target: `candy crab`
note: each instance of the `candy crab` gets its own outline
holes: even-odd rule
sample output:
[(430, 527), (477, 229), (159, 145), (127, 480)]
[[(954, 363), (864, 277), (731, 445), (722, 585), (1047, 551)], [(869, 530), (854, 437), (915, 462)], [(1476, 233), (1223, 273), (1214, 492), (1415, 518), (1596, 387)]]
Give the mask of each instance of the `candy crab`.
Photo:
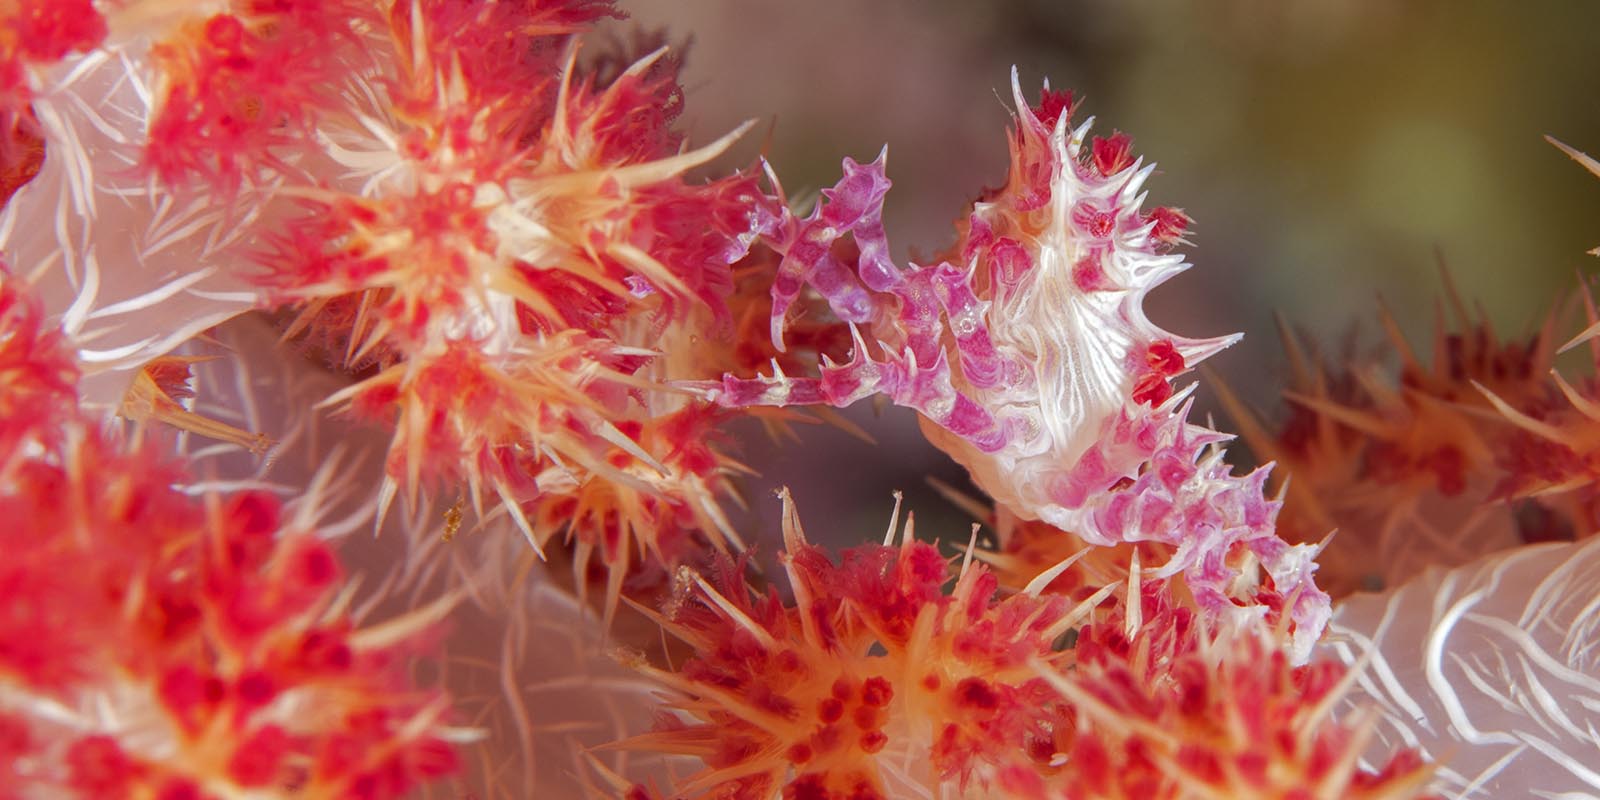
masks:
[[(1072, 95), (1045, 89), (1040, 104), (1029, 107), (1013, 70), (1017, 126), (1011, 140), (1012, 165), (1006, 185), (975, 205), (949, 260), (900, 268), (890, 259), (881, 208), (889, 186), (885, 155), (866, 165), (846, 159), (843, 177), (805, 218), (787, 214), (766, 235), (766, 244), (783, 255), (773, 289), (772, 338), (781, 350), (789, 307), (809, 286), (849, 329), (853, 346), (847, 362), (825, 359), (818, 377), (732, 376), (698, 386), (723, 405), (847, 405), (876, 394), (919, 412), (928, 438), (968, 468), (978, 486), (1024, 519), (1040, 519), (1097, 545), (1156, 540), (1176, 546), (1172, 560), (1152, 573), (1158, 578), (1183, 572), (1198, 603), (1217, 612), (1265, 614), (1287, 609), (1295, 626), (1294, 651), (1303, 660), (1329, 618), (1329, 600), (1312, 582), (1314, 545), (1286, 545), (1272, 530), (1277, 503), (1262, 496), (1265, 470), (1235, 477), (1214, 447), (1230, 437), (1188, 422), (1190, 389), (1175, 391), (1169, 381), (1237, 340), (1237, 335), (1195, 340), (1170, 334), (1149, 320), (1141, 306), (1148, 292), (1190, 266), (1169, 249), (1182, 241), (1189, 219), (1178, 209), (1141, 210), (1144, 184), (1155, 168), (1133, 157), (1127, 135), (1088, 138), (1093, 119), (1071, 128)], [(1251, 559), (1265, 568), (1268, 578), (1255, 587)]]

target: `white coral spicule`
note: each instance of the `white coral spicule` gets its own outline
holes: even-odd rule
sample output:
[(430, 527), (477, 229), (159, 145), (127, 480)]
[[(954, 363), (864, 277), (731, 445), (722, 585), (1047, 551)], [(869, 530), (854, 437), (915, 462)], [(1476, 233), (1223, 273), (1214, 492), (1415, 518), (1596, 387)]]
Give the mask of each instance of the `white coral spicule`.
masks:
[(1441, 766), (1435, 789), (1452, 798), (1600, 798), (1600, 634), (1600, 538), (1577, 543), (1530, 546), (1498, 554), (1452, 570), (1433, 568), (1389, 595), (1357, 595), (1341, 604), (1325, 647), (1349, 664), (1371, 656), (1348, 703), (1379, 707), (1384, 713), (1371, 758), (1400, 746), (1416, 746)]
[(175, 193), (142, 176), (139, 166), (151, 101), (151, 68), (142, 47), (129, 46), (69, 59), (42, 77), (33, 105), (46, 141), (47, 156), (37, 177), (20, 189), (0, 215), (0, 250), (16, 271), (30, 278), (36, 292), (73, 340), (89, 376), (81, 390), (87, 402), (116, 405), (134, 369), (202, 331), (254, 306), (258, 299), (242, 272), (247, 263), (238, 252), (256, 226), (268, 187), (241, 192), (232, 204), (219, 203), (199, 192)]

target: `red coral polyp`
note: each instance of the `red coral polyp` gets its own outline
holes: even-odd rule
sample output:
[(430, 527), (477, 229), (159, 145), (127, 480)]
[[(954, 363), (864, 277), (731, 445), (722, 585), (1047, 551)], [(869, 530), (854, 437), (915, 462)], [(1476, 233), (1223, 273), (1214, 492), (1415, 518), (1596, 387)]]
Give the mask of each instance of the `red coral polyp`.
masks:
[(333, 107), (333, 95), (350, 60), (343, 57), (359, 42), (350, 22), (360, 17), (360, 4), (347, 0), (316, 3), (253, 3), (247, 12), (221, 13), (188, 23), (151, 48), (151, 57), (161, 76), (156, 105), (149, 124), (145, 166), (165, 183), (180, 185), (197, 178), (226, 191), (262, 178), (267, 167), (282, 172), (285, 167), (275, 149), (304, 140), (319, 114)]
[(731, 474), (745, 469), (710, 444), (729, 413), (685, 392), (676, 381), (709, 377), (735, 347), (733, 265), (749, 255), (756, 227), (777, 214), (755, 178), (743, 173), (701, 183), (687, 175), (727, 151), (744, 129), (692, 150), (672, 126), (682, 105), (678, 58), (659, 48), (623, 67), (580, 63), (572, 36), (612, 9), (606, 3), (466, 3), (441, 0), (395, 5), (381, 26), (393, 39), (393, 70), (382, 87), (393, 104), (329, 126), (330, 155), (362, 179), (292, 191), (304, 208), (261, 255), (263, 287), (290, 308), (289, 334), (364, 379), (327, 401), (394, 430), (379, 507), (402, 495), (413, 505), (426, 493), (462, 494), (480, 514), (507, 513), (537, 550), (561, 534), (576, 543), (578, 568), (595, 551), (613, 573), (606, 592), (613, 607), (629, 565), (663, 560), (669, 566), (697, 548), (738, 542), (721, 509)]
[(59, 423), (69, 416), (77, 401), (76, 392), (79, 370), (67, 341), (60, 331), (46, 324), (43, 309), (21, 287), (4, 262), (0, 259), (0, 475), (6, 471), (4, 456), (21, 453), (20, 444), (24, 439), (38, 436), (50, 439), (59, 434)]
[(1175, 603), (1162, 582), (1142, 583), (1138, 629), (1130, 633), (1126, 608), (1079, 630), (1075, 670), (1050, 676), (1050, 684), (1073, 701), (1079, 712), (1077, 729), (1055, 789), (1044, 789), (1044, 782), (1028, 781), (1027, 797), (1199, 797), (1280, 798), (1318, 791), (1334, 796), (1358, 798), (1420, 798), (1432, 772), (1412, 750), (1400, 750), (1377, 773), (1357, 767), (1371, 729), (1344, 725), (1326, 715), (1331, 702), (1350, 687), (1343, 665), (1325, 662), (1296, 667), (1262, 627), (1216, 628)]

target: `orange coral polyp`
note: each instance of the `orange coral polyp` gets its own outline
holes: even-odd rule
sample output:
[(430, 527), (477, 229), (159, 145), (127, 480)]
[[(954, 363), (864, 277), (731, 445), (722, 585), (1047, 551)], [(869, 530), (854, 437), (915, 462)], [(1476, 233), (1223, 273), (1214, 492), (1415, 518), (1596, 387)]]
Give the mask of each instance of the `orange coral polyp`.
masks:
[(939, 780), (985, 784), (990, 766), (1047, 733), (1028, 710), (1060, 704), (1030, 666), (1033, 659), (1059, 660), (1052, 644), (1068, 601), (1059, 597), (995, 597), (996, 581), (982, 566), (964, 571), (948, 596), (941, 588), (949, 579), (948, 563), (932, 546), (906, 537), (899, 546), (865, 546), (849, 550), (838, 565), (805, 541), (785, 495), (786, 567), (795, 591), (795, 606), (785, 609), (775, 596), (751, 597), (734, 569), (722, 568), (717, 585), (695, 575), (681, 581), (683, 592), (661, 624), (695, 648), (699, 657), (683, 666), (680, 675), (651, 671), (684, 697), (671, 703), (688, 717), (682, 723), (623, 744), (672, 752), (700, 752), (705, 738), (715, 743), (706, 769), (686, 779), (677, 789), (687, 796), (761, 797), (818, 792), (820, 797), (889, 796), (886, 784), (900, 759), (928, 753)]
[(148, 362), (135, 376), (118, 410), (120, 416), (134, 422), (157, 422), (215, 440), (234, 444), (256, 455), (264, 455), (272, 443), (265, 434), (250, 432), (194, 412), (181, 402), (193, 398), (194, 392), (190, 385), (192, 364), (210, 359), (193, 357), (163, 356)]
[(1317, 541), (1340, 529), (1321, 560), (1337, 594), (1397, 584), (1432, 563), (1458, 564), (1492, 550), (1591, 528), (1592, 514), (1580, 491), (1599, 475), (1579, 453), (1593, 453), (1592, 417), (1581, 409), (1593, 390), (1550, 379), (1559, 341), (1556, 331), (1562, 312), (1554, 309), (1530, 337), (1502, 340), (1487, 322), (1470, 313), (1445, 275), (1452, 329), (1442, 308), (1435, 317), (1432, 361), (1421, 360), (1386, 309), (1378, 317), (1399, 364), (1394, 380), (1383, 381), (1377, 364), (1355, 363), (1334, 371), (1285, 332), (1294, 380), (1288, 392), (1289, 416), (1274, 436), (1224, 386), (1221, 395), (1258, 457), (1279, 462), (1287, 484), (1285, 511), (1278, 528), (1292, 541)]

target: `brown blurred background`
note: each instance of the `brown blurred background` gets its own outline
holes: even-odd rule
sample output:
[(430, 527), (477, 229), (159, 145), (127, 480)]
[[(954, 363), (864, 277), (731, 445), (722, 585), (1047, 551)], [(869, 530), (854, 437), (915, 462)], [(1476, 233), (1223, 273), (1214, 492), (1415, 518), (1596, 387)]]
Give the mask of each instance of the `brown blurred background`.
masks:
[[(1546, 133), (1600, 156), (1600, 2), (1221, 0), (1203, 3), (1032, 0), (988, 3), (954, 0), (622, 0), (634, 23), (694, 39), (688, 54), (686, 128), (701, 143), (750, 117), (773, 123), (766, 150), (793, 198), (832, 184), (844, 155), (866, 161), (890, 145), (887, 223), (898, 255), (936, 252), (954, 238), (949, 224), (978, 190), (1004, 177), (1010, 68), (1015, 63), (1031, 98), (1042, 80), (1076, 91), (1099, 132), (1128, 131), (1139, 153), (1160, 163), (1149, 203), (1184, 207), (1197, 221), (1188, 255), (1197, 268), (1156, 292), (1151, 318), (1176, 332), (1204, 336), (1242, 329), (1247, 338), (1209, 365), (1264, 410), (1274, 410), (1284, 361), (1271, 320), (1275, 310), (1332, 346), (1355, 325), (1366, 342), (1376, 342), (1375, 299), (1381, 293), (1424, 352), (1438, 280), (1434, 250), (1442, 251), (1466, 297), (1479, 299), (1502, 333), (1520, 333), (1600, 262), (1583, 252), (1600, 244), (1600, 182), (1541, 139)], [(843, 542), (882, 533), (892, 488), (906, 488), (929, 536), (966, 539), (966, 524), (927, 492), (924, 474), (958, 480), (960, 472), (921, 444), (907, 416), (891, 411), (876, 420), (870, 408), (854, 412), (880, 439), (876, 448), (824, 431), (807, 447), (776, 450), (753, 438), (746, 453), (768, 476), (751, 491), (768, 537), (777, 506), (766, 486), (790, 483), (812, 529), (837, 528)], [(751, 159), (763, 143), (753, 135), (737, 158)]]

